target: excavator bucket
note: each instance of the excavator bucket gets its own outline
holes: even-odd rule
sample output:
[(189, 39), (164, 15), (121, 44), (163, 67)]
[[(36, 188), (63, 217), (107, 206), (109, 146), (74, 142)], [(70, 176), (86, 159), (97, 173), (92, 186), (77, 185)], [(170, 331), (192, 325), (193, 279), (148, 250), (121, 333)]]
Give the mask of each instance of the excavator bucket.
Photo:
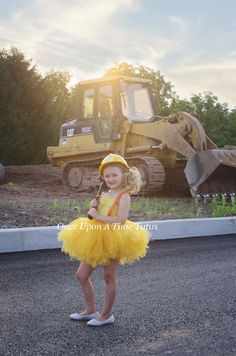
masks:
[(236, 149), (229, 150), (227, 149), (211, 149), (213, 150), (199, 151), (190, 156), (187, 163), (186, 167), (184, 171), (189, 185), (192, 196), (195, 196), (200, 193), (231, 193), (236, 191)]

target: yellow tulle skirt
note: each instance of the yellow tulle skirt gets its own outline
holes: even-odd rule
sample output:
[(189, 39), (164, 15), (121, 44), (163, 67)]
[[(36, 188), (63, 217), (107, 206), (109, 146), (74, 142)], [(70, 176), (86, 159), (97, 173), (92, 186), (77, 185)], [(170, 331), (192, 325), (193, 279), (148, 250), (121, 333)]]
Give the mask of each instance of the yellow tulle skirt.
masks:
[(119, 260), (120, 264), (130, 263), (140, 258), (145, 256), (148, 248), (149, 236), (148, 231), (136, 223), (128, 220), (123, 224), (119, 224), (115, 223), (111, 224), (102, 223), (94, 219), (82, 218), (82, 217), (73, 221), (62, 229), (58, 235), (58, 240), (63, 241), (62, 251), (68, 254), (73, 259), (87, 262), (90, 265), (95, 268), (98, 265), (105, 265), (109, 264), (110, 259), (115, 259)]

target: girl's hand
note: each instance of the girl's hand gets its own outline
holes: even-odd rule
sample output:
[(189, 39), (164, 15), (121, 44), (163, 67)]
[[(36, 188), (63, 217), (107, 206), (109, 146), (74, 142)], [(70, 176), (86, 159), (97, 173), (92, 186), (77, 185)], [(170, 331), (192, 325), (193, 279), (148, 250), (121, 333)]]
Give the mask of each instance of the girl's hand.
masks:
[(90, 203), (90, 208), (97, 208), (99, 204), (98, 200), (97, 199), (93, 199)]
[(96, 209), (91, 207), (88, 212), (88, 214), (94, 218), (96, 218), (96, 217), (98, 214)]

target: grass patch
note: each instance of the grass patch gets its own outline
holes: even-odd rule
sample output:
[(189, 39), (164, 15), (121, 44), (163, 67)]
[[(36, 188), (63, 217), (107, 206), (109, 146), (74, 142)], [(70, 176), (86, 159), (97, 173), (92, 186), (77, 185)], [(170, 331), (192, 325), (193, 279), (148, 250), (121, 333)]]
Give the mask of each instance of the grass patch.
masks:
[[(51, 200), (46, 199), (30, 200), (32, 201), (14, 199), (10, 200), (0, 199), (0, 226), (4, 228), (34, 226), (54, 226), (62, 223), (66, 225), (72, 221), (80, 217), (86, 217), (89, 209), (91, 198), (83, 199), (57, 199)], [(236, 216), (236, 201), (235, 196), (225, 196), (219, 197), (203, 199), (198, 198), (194, 199), (190, 198), (137, 197), (132, 197), (130, 210), (129, 219), (134, 221), (143, 220), (154, 220), (177, 219), (216, 217), (232, 216)]]
[(205, 211), (203, 203), (200, 201), (196, 201), (190, 198), (177, 199), (173, 198), (147, 198), (137, 197), (132, 200), (131, 206), (130, 213), (143, 213), (144, 216), (150, 219), (163, 219), (186, 218), (193, 218), (200, 217), (204, 216)]
[(216, 217), (235, 216), (236, 216), (236, 202), (235, 195), (232, 195), (230, 199), (225, 195), (223, 195), (219, 197), (213, 197), (213, 198), (210, 203), (210, 207), (212, 211), (212, 216)]

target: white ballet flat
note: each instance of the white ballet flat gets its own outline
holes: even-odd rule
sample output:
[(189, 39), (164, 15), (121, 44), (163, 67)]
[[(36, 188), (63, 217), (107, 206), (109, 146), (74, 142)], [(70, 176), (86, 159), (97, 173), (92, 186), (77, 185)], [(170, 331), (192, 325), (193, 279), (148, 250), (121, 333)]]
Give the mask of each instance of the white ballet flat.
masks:
[(70, 315), (70, 319), (78, 321), (88, 321), (95, 318), (99, 317), (99, 312), (94, 312), (96, 313), (88, 314), (84, 314), (82, 315), (78, 313), (75, 313)]
[(112, 314), (111, 313), (110, 317), (105, 320), (97, 320), (96, 318), (92, 319), (89, 321), (87, 323), (88, 326), (102, 326), (114, 323), (114, 315)]

